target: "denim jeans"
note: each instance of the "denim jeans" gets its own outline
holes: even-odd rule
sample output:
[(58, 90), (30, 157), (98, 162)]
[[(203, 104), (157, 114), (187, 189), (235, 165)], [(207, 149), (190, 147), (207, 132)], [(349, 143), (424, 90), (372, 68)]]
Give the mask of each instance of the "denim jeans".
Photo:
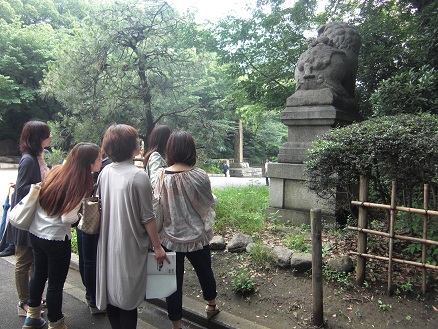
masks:
[(67, 239), (64, 241), (57, 241), (42, 239), (30, 233), (30, 239), (32, 244), (34, 256), (34, 271), (29, 284), (29, 292), (30, 296), (28, 305), (32, 307), (38, 307), (41, 303), (41, 299), (45, 286), (46, 281), (48, 280), (46, 299), (48, 313), (47, 314), (49, 321), (54, 322), (60, 320), (63, 316), (62, 311), (63, 289), (66, 278), (68, 273), (71, 256), (71, 241)]
[(77, 237), (79, 260), (79, 268), (83, 284), (86, 289), (86, 297), (89, 306), (96, 307), (96, 302), (95, 298), (96, 294), (96, 267), (97, 249), (99, 234), (88, 234), (76, 228)]
[(176, 267), (177, 287), (177, 291), (168, 297), (166, 299), (169, 320), (173, 321), (177, 321), (183, 318), (182, 309), (182, 301), (183, 295), (182, 290), (184, 271), (184, 260), (186, 256), (195, 269), (203, 294), (204, 300), (212, 300), (216, 298), (217, 294), (216, 287), (216, 283), (211, 265), (210, 245), (205, 245), (203, 249), (192, 252), (176, 252)]

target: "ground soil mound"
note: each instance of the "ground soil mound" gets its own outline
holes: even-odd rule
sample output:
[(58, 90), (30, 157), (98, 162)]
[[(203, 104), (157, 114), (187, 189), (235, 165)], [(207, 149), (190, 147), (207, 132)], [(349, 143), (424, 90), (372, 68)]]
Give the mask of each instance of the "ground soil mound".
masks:
[[(218, 285), (218, 303), (222, 309), (270, 328), (314, 328), (312, 321), (313, 304), (311, 274), (295, 274), (290, 270), (273, 267), (266, 269), (257, 267), (247, 253), (230, 253), (225, 250), (212, 252), (213, 267)], [(437, 273), (430, 272), (432, 276), (431, 287), (426, 295), (421, 295), (420, 286), (413, 284), (410, 291), (404, 291), (401, 284), (397, 285), (397, 280), (409, 275), (412, 282), (421, 281), (421, 274), (419, 270), (395, 265), (394, 272), (396, 291), (393, 296), (387, 296), (387, 278), (386, 263), (377, 261), (368, 261), (366, 287), (357, 287), (354, 283), (354, 272), (349, 279), (339, 282), (324, 281), (324, 310), (325, 328), (395, 328), (399, 329), (418, 328), (438, 328), (438, 285), (432, 277), (438, 278)], [(255, 292), (248, 296), (240, 296), (233, 291), (232, 272), (238, 270), (242, 266), (248, 268), (255, 285)], [(202, 293), (195, 273), (188, 260), (185, 267), (184, 294), (202, 302)], [(354, 237), (340, 241), (338, 237), (325, 235), (323, 239), (333, 239), (338, 242), (327, 257), (334, 257), (338, 254), (346, 254), (350, 248), (354, 248), (355, 241)], [(268, 234), (263, 238), (267, 241), (278, 241), (278, 236)]]

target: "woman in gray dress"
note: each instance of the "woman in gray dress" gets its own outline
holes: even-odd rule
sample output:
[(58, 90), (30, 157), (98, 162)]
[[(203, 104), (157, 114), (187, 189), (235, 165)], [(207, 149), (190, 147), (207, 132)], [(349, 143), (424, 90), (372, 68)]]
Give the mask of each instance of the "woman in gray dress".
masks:
[(135, 329), (137, 325), (137, 307), (144, 301), (146, 286), (146, 266), (149, 247), (154, 247), (155, 258), (160, 263), (169, 260), (159, 241), (155, 217), (152, 206), (152, 193), (149, 178), (145, 171), (136, 167), (133, 163), (133, 156), (138, 154), (140, 148), (137, 130), (129, 125), (117, 124), (109, 127), (104, 136), (102, 146), (104, 152), (113, 162), (105, 167), (99, 177), (98, 193), (102, 203), (102, 217), (97, 255), (96, 290), (96, 306), (101, 310), (106, 310), (112, 329)]

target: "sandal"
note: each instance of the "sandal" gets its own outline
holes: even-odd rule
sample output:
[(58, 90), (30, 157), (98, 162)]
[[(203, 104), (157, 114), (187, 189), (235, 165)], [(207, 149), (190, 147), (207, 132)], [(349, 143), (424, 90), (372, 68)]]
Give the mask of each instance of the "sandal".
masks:
[[(207, 304), (206, 310), (207, 318), (208, 320), (217, 315), (220, 311), (216, 304)], [(214, 308), (213, 310), (209, 310), (208, 307), (212, 307)]]

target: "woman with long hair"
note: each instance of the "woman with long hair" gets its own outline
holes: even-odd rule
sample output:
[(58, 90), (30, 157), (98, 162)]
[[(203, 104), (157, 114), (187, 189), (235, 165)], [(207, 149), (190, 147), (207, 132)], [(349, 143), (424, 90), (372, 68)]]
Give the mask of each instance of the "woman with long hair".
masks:
[(162, 188), (161, 203), (163, 207), (163, 228), (160, 233), (160, 237), (162, 244), (165, 248), (176, 252), (176, 263), (177, 291), (166, 299), (169, 318), (172, 322), (172, 329), (181, 329), (182, 309), (182, 290), (184, 271), (184, 260), (186, 256), (195, 270), (203, 292), (203, 297), (207, 304), (205, 310), (208, 319), (218, 314), (219, 310), (216, 304), (216, 283), (211, 264), (210, 241), (213, 236), (213, 230), (212, 226), (215, 215), (214, 209), (215, 201), (211, 188), (209, 177), (204, 170), (195, 167), (196, 161), (196, 152), (195, 143), (191, 135), (183, 131), (171, 133), (168, 141), (165, 154), (169, 167), (158, 170), (157, 175), (161, 175), (164, 170), (164, 183)]
[(156, 173), (159, 168), (168, 167), (164, 158), (164, 154), (167, 142), (172, 131), (170, 127), (166, 125), (156, 125), (152, 131), (148, 139), (148, 148), (144, 155), (144, 163), (145, 169), (150, 179), (152, 187), (154, 187), (156, 183)]
[(137, 130), (129, 125), (117, 124), (109, 127), (104, 136), (102, 144), (103, 151), (113, 162), (104, 168), (99, 177), (98, 193), (102, 203), (102, 217), (97, 255), (96, 292), (96, 305), (98, 309), (107, 311), (108, 318), (113, 329), (135, 329), (137, 325), (137, 307), (144, 301), (146, 288), (146, 271), (148, 252), (149, 247), (154, 247), (155, 258), (160, 264), (165, 260), (170, 262), (159, 241), (155, 216), (152, 206), (152, 193), (149, 178), (145, 171), (136, 167), (133, 163), (133, 157), (139, 153), (140, 147)]
[(71, 255), (71, 225), (78, 221), (78, 211), (84, 197), (89, 195), (93, 187), (92, 173), (100, 170), (102, 159), (100, 149), (96, 144), (88, 143), (78, 143), (70, 152), (64, 164), (56, 166), (50, 171), (42, 184), (39, 199), (39, 203), (34, 220), (31, 225), (29, 231), (34, 257), (34, 271), (29, 284), (29, 305), (26, 319), (22, 329), (41, 328), (45, 325), (45, 321), (41, 318), (41, 296), (45, 288), (46, 280), (48, 284), (46, 297), (49, 323), (48, 329), (63, 329), (67, 328), (62, 310), (63, 287), (68, 273)]
[[(24, 123), (20, 138), (19, 146), (22, 156), (19, 162), (17, 179), (14, 192), (11, 199), (11, 209), (21, 201), (29, 192), (31, 185), (44, 181), (49, 169), (44, 160), (43, 156), (44, 148), (50, 146), (51, 142), (50, 128), (45, 122), (35, 120)], [(29, 232), (14, 227), (9, 223), (5, 234), (6, 242), (15, 246), (16, 263), (15, 266), (15, 278), (16, 288), (19, 300), (17, 308), (19, 317), (26, 317), (27, 314), (29, 294), (29, 279), (32, 274), (34, 257), (33, 256)], [(39, 297), (41, 303), (42, 293)]]

